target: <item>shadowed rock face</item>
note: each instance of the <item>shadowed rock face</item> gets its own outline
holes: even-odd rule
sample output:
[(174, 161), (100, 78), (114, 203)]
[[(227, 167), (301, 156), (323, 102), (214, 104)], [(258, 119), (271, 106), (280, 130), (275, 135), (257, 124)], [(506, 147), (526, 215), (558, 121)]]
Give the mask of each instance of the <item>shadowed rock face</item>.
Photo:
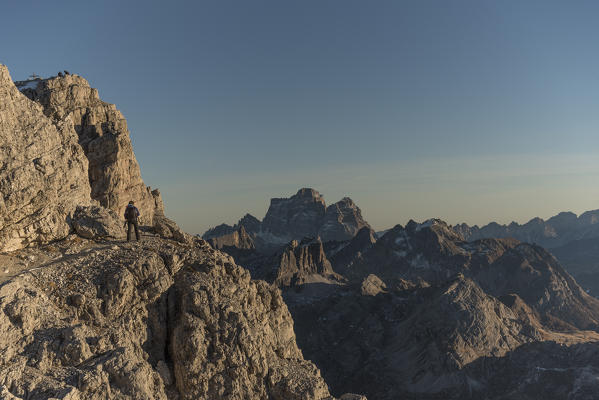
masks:
[(376, 243), (376, 239), (374, 235), (374, 231), (367, 227), (363, 227), (350, 241), (340, 242), (332, 242), (327, 244), (326, 252), (335, 270), (342, 275), (349, 274), (351, 275), (352, 266), (361, 259), (362, 255)]
[(275, 198), (271, 199), (271, 203), (266, 215), (262, 223), (262, 230), (270, 233), (275, 236), (289, 240), (306, 237), (316, 237), (325, 215), (326, 207), (324, 199), (316, 190), (303, 188), (299, 190), (296, 195), (289, 198)]
[(70, 231), (69, 219), (77, 205), (90, 205), (90, 187), (87, 176), (88, 162), (80, 146), (70, 118), (66, 118), (57, 123), (46, 117), (40, 106), (23, 96), (13, 83), (6, 67), (0, 64), (0, 193), (0, 250), (9, 250), (16, 249), (35, 243), (42, 243), (65, 237)]
[(251, 236), (255, 237), (255, 234), (259, 232), (261, 228), (261, 221), (256, 218), (250, 214), (247, 214), (242, 218), (233, 226), (224, 223), (217, 226), (206, 231), (202, 236), (203, 240), (208, 240), (219, 237), (229, 235), (243, 227), (246, 232)]
[(263, 279), (276, 285), (282, 287), (286, 287), (299, 285), (316, 282), (333, 284), (337, 284), (346, 281), (343, 277), (333, 271), (331, 264), (325, 254), (322, 242), (318, 239), (311, 239), (307, 238), (300, 242), (296, 240), (290, 242), (283, 250), (271, 257), (264, 257), (251, 263), (250, 268), (254, 277), (258, 279)]
[(336, 267), (338, 271), (346, 271), (347, 276), (360, 280), (372, 272), (383, 279), (395, 280), (399, 278), (414, 280), (421, 279), (430, 283), (440, 283), (460, 272), (474, 280), (488, 293), (497, 297), (512, 293), (517, 294), (536, 310), (548, 318), (556, 318), (579, 329), (593, 329), (599, 325), (599, 300), (589, 296), (563, 268), (553, 256), (541, 247), (524, 243), (511, 239), (485, 239), (472, 242), (467, 242), (443, 222), (438, 220), (432, 220), (422, 224), (410, 223), (404, 228), (398, 225), (389, 231), (355, 262), (349, 268)]
[(576, 280), (584, 288), (595, 297), (599, 297), (599, 237), (596, 238), (576, 240), (559, 247), (551, 249), (551, 253), (556, 256), (559, 261)]
[(370, 228), (370, 226), (362, 217), (360, 208), (347, 196), (340, 201), (327, 207), (323, 223), (319, 230), (319, 235), (323, 242), (330, 241), (343, 241), (352, 239), (362, 228)]
[[(295, 321), (298, 343), (306, 356), (318, 365), (333, 392), (360, 390), (371, 398), (384, 399), (493, 399), (516, 398), (519, 394), (528, 393), (526, 399), (545, 399), (548, 391), (535, 392), (534, 376), (538, 376), (550, 386), (560, 390), (559, 399), (580, 398), (596, 385), (583, 368), (583, 357), (575, 350), (562, 350), (563, 356), (572, 358), (563, 365), (572, 365), (571, 375), (559, 372), (559, 382), (551, 382), (546, 369), (559, 368), (559, 362), (553, 357), (542, 357), (535, 361), (538, 350), (547, 341), (555, 341), (567, 346), (596, 346), (588, 342), (598, 340), (599, 302), (586, 294), (550, 253), (540, 247), (508, 239), (484, 239), (468, 243), (441, 220), (431, 220), (421, 224), (410, 222), (405, 228), (398, 225), (377, 241), (368, 239), (368, 231), (364, 230), (349, 243), (330, 243), (327, 251), (332, 259), (340, 258), (334, 268), (352, 279), (346, 286), (306, 284), (297, 289), (284, 290), (284, 296)], [(341, 253), (352, 248), (361, 255), (350, 257)], [(518, 354), (518, 362), (511, 362), (512, 354)], [(578, 392), (578, 381), (586, 388)]]
[[(425, 288), (414, 285), (409, 289), (390, 288), (373, 296), (371, 292), (361, 293), (363, 287), (341, 287), (325, 296), (307, 298), (301, 293), (312, 292), (308, 286), (303, 292), (285, 291), (284, 296), (295, 321), (298, 343), (304, 354), (319, 366), (333, 393), (348, 390), (359, 390), (370, 398), (386, 400), (397, 399), (489, 399), (524, 398), (532, 400), (551, 399), (587, 398), (589, 388), (597, 388), (596, 380), (584, 370), (587, 364), (594, 372), (599, 363), (590, 359), (582, 350), (596, 354), (599, 348), (594, 342), (599, 336), (596, 332), (572, 331), (568, 333), (552, 332), (541, 323), (538, 315), (516, 295), (507, 296), (501, 301), (489, 295), (471, 279), (459, 275), (441, 284)], [(550, 397), (545, 389), (535, 393), (539, 383), (535, 376), (554, 388), (561, 388), (558, 395)], [(550, 369), (556, 369), (558, 380), (552, 383)], [(559, 353), (541, 355), (542, 350), (553, 351), (557, 348)], [(577, 381), (586, 388), (577, 394)]]
[(240, 219), (236, 225), (237, 228), (244, 227), (248, 234), (253, 235), (259, 232), (261, 228), (261, 221), (255, 218), (252, 214), (247, 214)]
[(155, 211), (161, 212), (162, 204), (159, 192), (152, 193), (151, 189), (145, 185), (141, 177), (140, 169), (133, 151), (126, 120), (116, 106), (100, 100), (97, 89), (91, 88), (87, 80), (77, 75), (67, 75), (63, 77), (55, 77), (38, 81), (36, 85), (31, 84), (31, 81), (17, 82), (24, 94), (42, 106), (44, 114), (57, 124), (61, 124), (68, 120), (72, 121), (81, 146), (88, 160), (89, 165), (87, 174), (91, 188), (91, 197), (103, 206), (121, 214), (129, 201), (134, 200), (141, 214), (142, 222), (151, 226)]

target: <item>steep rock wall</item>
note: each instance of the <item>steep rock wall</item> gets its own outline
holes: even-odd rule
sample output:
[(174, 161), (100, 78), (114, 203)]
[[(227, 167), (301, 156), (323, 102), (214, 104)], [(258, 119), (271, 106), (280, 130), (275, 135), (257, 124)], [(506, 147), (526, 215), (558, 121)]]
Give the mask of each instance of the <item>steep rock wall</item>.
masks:
[(69, 219), (77, 205), (90, 204), (90, 188), (87, 175), (88, 161), (78, 143), (78, 138), (73, 127), (73, 120), (68, 116), (55, 123), (45, 116), (41, 107), (24, 96), (15, 86), (6, 67), (0, 64), (0, 192), (0, 249), (5, 251), (21, 248), (33, 243), (46, 242), (65, 237), (70, 230)]
[(26, 96), (42, 105), (44, 114), (52, 119), (58, 125), (69, 119), (73, 121), (74, 127), (79, 137), (79, 142), (89, 161), (89, 181), (91, 188), (91, 197), (105, 207), (115, 211), (120, 214), (130, 200), (134, 200), (141, 213), (142, 222), (151, 226), (155, 212), (162, 213), (162, 203), (159, 192), (147, 188), (141, 177), (140, 167), (134, 155), (126, 120), (116, 106), (102, 101), (99, 97), (97, 89), (91, 88), (87, 80), (77, 75), (67, 75), (37, 81), (16, 82)]

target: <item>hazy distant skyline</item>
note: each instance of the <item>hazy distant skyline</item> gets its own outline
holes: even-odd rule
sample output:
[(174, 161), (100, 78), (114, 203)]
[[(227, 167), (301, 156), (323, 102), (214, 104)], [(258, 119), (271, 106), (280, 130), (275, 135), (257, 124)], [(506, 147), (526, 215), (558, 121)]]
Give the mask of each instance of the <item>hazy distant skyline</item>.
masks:
[(599, 3), (592, 1), (325, 1), (278, 1), (118, 2), (33, 1), (5, 2), (0, 20), (0, 62), (7, 65), (14, 80), (26, 79), (33, 72), (46, 77), (65, 69), (86, 77), (104, 100), (116, 104), (127, 119), (145, 184), (161, 189), (168, 214), (190, 233), (200, 233), (222, 222), (233, 223), (247, 212), (263, 219), (271, 197), (288, 197), (304, 186), (320, 190), (329, 205), (347, 195), (360, 206), (366, 219), (378, 230), (412, 219), (441, 218), (450, 223), (525, 222), (536, 216), (547, 218), (561, 211), (581, 212), (599, 208), (599, 25)]

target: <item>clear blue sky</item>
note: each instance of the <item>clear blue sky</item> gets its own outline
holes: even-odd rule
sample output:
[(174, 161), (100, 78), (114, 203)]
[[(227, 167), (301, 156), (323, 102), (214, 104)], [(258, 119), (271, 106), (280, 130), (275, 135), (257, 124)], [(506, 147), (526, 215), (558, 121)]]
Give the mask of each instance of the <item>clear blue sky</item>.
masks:
[(350, 0), (256, 1), (4, 1), (0, 18), (0, 61), (8, 66), (15, 81), (34, 72), (45, 77), (64, 69), (85, 76), (105, 100), (116, 104), (127, 119), (145, 183), (161, 189), (169, 215), (192, 234), (222, 222), (232, 223), (248, 211), (262, 219), (271, 197), (289, 196), (300, 187), (315, 187), (332, 203), (347, 194), (358, 203), (367, 219), (379, 230), (415, 218), (441, 217), (451, 223), (463, 221), (473, 223), (525, 221), (534, 216), (548, 217), (563, 209), (578, 212), (599, 208), (599, 1), (354, 1)]

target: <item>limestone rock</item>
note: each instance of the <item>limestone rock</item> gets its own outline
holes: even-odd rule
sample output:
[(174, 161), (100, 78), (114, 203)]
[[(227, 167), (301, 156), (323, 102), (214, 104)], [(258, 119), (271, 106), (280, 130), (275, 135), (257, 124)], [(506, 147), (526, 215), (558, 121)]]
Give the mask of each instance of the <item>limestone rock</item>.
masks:
[(369, 274), (364, 280), (361, 285), (361, 294), (369, 296), (376, 296), (377, 294), (386, 292), (387, 287), (383, 281), (374, 274)]
[(360, 208), (348, 197), (344, 197), (342, 200), (326, 208), (324, 220), (319, 230), (319, 236), (324, 242), (329, 241), (343, 241), (352, 239), (362, 228), (370, 228), (370, 226), (362, 217)]
[(21, 87), (24, 94), (41, 105), (44, 113), (58, 125), (71, 120), (78, 136), (78, 143), (82, 147), (89, 164), (88, 175), (91, 188), (91, 197), (104, 207), (112, 210), (120, 215), (130, 200), (134, 200), (141, 214), (141, 222), (152, 226), (154, 214), (162, 204), (159, 192), (152, 192), (150, 188), (146, 187), (141, 177), (140, 169), (133, 151), (126, 120), (116, 106), (102, 101), (99, 97), (97, 89), (91, 87), (83, 77), (71, 74), (41, 80), (34, 86), (29, 81), (16, 83)]
[(366, 396), (361, 395), (357, 394), (348, 393), (339, 397), (339, 400), (367, 400)]
[(236, 231), (234, 227), (224, 223), (209, 229), (201, 236), (205, 240), (209, 240), (215, 238), (220, 238), (218, 237), (229, 235)]
[(123, 227), (123, 219), (119, 218), (117, 214), (113, 211), (99, 206), (78, 206), (72, 218), (72, 224), (76, 233), (81, 236), (88, 239), (113, 238), (122, 238), (125, 234)]
[[(314, 365), (304, 359), (296, 344), (292, 320), (278, 290), (261, 281), (252, 281), (247, 271), (235, 265), (230, 257), (213, 249), (201, 239), (187, 245), (151, 237), (141, 243), (111, 245), (84, 241), (86, 250), (55, 259), (35, 269), (11, 279), (0, 286), (0, 398), (53, 399), (217, 399), (331, 399), (327, 386)], [(72, 245), (63, 241), (52, 244), (62, 251)]]
[(262, 281), (251, 281), (248, 272), (225, 260), (213, 259), (201, 264), (184, 268), (175, 285), (175, 302), (181, 306), (171, 315), (173, 332), (170, 342), (174, 368), (175, 381), (183, 399), (211, 398), (228, 399), (260, 399), (265, 398), (282, 399), (322, 399), (329, 398), (328, 390), (318, 371), (311, 363), (304, 361), (295, 341), (292, 320), (278, 290), (271, 287)]
[(245, 229), (243, 225), (241, 225), (238, 230), (226, 235), (219, 236), (209, 240), (209, 242), (213, 248), (217, 249), (221, 249), (229, 247), (233, 247), (237, 249), (254, 249), (255, 247), (254, 243), (252, 239), (248, 234)]
[(326, 209), (324, 198), (315, 189), (303, 188), (298, 191), (295, 195), (289, 198), (275, 198), (271, 199), (270, 206), (262, 223), (262, 229), (276, 237), (283, 238), (285, 242), (294, 239), (300, 239), (304, 237), (316, 237), (319, 229), (323, 221)]
[(7, 69), (4, 65), (0, 65), (0, 190), (3, 194), (0, 198), (0, 249), (6, 251), (20, 248), (35, 243), (42, 243), (66, 237), (71, 229), (68, 220), (78, 204), (90, 204), (90, 188), (87, 176), (88, 162), (78, 142), (71, 118), (65, 118), (56, 123), (45, 116), (40, 106), (26, 98), (14, 85)]
[(364, 227), (349, 241), (338, 243), (332, 243), (328, 245), (326, 250), (327, 256), (330, 259), (334, 269), (339, 273), (345, 275), (348, 271), (351, 276), (351, 269), (353, 265), (361, 259), (362, 255), (372, 247), (376, 242), (375, 233), (370, 227)]
[(236, 227), (238, 228), (242, 226), (250, 235), (254, 235), (261, 231), (262, 225), (261, 221), (252, 215), (248, 213), (237, 222)]
[(152, 228), (154, 232), (158, 234), (162, 237), (172, 239), (183, 243), (192, 241), (192, 237), (179, 228), (177, 224), (173, 221), (163, 216), (156, 214), (153, 222), (154, 224)]
[(296, 240), (292, 241), (281, 253), (274, 256), (270, 264), (266, 264), (266, 269), (260, 277), (279, 286), (292, 286), (315, 282), (328, 283), (340, 283), (346, 281), (343, 277), (335, 272), (325, 254), (322, 242), (318, 239), (311, 239), (307, 238), (300, 242)]

